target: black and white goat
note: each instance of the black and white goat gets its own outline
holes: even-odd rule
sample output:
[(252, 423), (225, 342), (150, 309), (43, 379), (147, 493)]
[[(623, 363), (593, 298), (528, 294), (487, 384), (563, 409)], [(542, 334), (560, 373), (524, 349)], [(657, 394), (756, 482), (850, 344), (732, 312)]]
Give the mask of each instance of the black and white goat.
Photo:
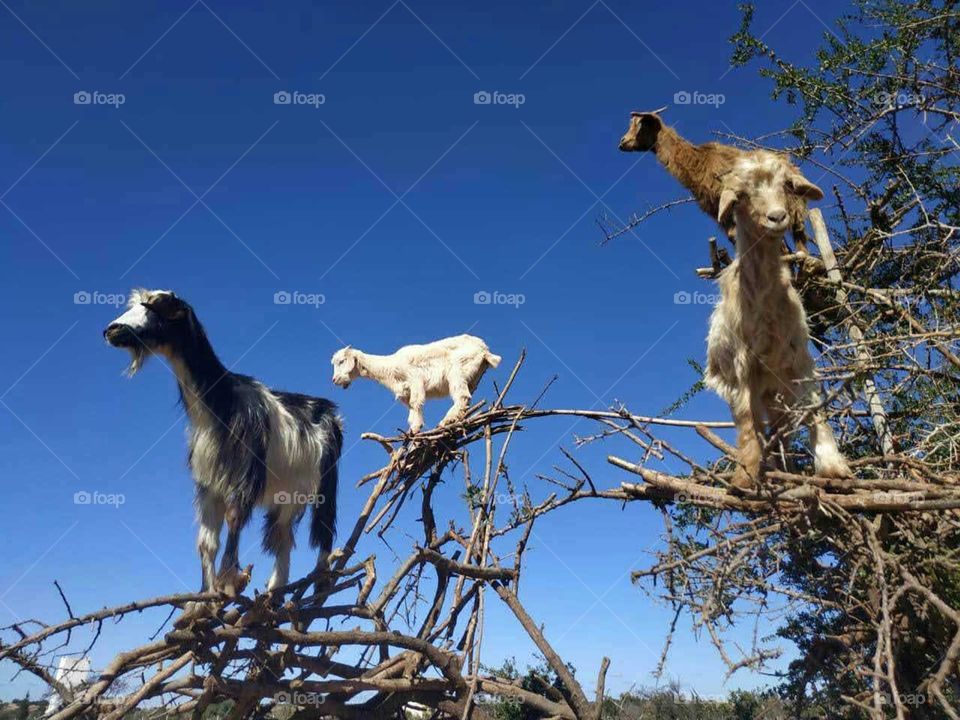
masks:
[[(267, 586), (269, 590), (287, 584), (295, 528), (308, 506), (312, 506), (311, 545), (319, 548), (318, 568), (326, 567), (335, 532), (338, 467), (342, 446), (342, 426), (333, 403), (325, 399), (269, 389), (251, 377), (230, 372), (218, 358), (192, 308), (170, 291), (132, 290), (127, 310), (106, 328), (103, 335), (110, 345), (128, 350), (132, 358), (128, 373), (135, 374), (150, 355), (166, 356), (178, 381), (181, 399), (190, 420), (189, 463), (196, 485), (196, 505), (200, 528), (197, 543), (202, 565), (202, 590), (221, 589), (233, 593), (239, 576), (238, 544), (240, 531), (248, 522), (256, 504), (266, 507), (263, 548), (275, 556), (275, 565)], [(228, 530), (219, 576), (214, 569), (224, 519)]]

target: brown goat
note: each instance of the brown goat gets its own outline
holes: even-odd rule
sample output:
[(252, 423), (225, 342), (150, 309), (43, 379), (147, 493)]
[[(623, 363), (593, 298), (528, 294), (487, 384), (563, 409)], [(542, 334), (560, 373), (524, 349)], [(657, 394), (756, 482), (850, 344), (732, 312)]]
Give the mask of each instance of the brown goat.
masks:
[[(629, 128), (619, 142), (619, 149), (624, 152), (644, 152), (653, 150), (659, 162), (691, 193), (702, 210), (717, 219), (723, 177), (732, 170), (737, 162), (756, 153), (714, 142), (697, 145), (690, 143), (662, 121), (658, 114), (663, 109), (652, 112), (632, 112)], [(807, 252), (807, 238), (805, 224), (807, 213), (807, 199), (791, 193), (787, 201), (791, 232), (798, 251)], [(731, 241), (735, 241), (736, 233), (734, 216), (718, 222)]]

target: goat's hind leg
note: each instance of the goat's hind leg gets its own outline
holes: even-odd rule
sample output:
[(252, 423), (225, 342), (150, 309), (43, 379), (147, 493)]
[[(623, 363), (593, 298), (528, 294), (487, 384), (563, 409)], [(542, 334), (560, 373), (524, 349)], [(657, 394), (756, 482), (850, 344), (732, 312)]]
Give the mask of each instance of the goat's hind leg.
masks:
[(303, 507), (291, 504), (273, 506), (267, 511), (264, 523), (263, 542), (263, 549), (274, 556), (275, 560), (273, 570), (267, 585), (267, 592), (286, 585), (289, 581), (290, 561), (291, 550), (294, 544), (294, 526), (303, 512)]
[(469, 385), (465, 380), (459, 379), (450, 383), (450, 394), (454, 403), (440, 422), (440, 425), (444, 425), (454, 423), (462, 419), (465, 415), (469, 407), (472, 395)]
[(814, 460), (815, 473), (819, 476), (833, 478), (841, 478), (852, 477), (853, 474), (846, 460), (840, 451), (832, 429), (826, 420), (825, 412), (820, 406), (822, 402), (819, 392), (815, 386), (807, 391), (807, 399), (810, 405), (816, 408), (812, 413), (808, 422), (808, 429), (810, 437), (810, 447)]

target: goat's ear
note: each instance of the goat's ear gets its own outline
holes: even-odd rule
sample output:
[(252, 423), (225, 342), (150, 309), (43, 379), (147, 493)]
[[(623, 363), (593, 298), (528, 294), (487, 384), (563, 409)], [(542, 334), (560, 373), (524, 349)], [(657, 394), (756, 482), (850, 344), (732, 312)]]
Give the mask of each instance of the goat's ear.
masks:
[(722, 190), (719, 200), (717, 221), (722, 225), (726, 225), (737, 199), (737, 193), (732, 189), (726, 188)]
[(653, 133), (658, 133), (662, 129), (663, 123), (660, 117), (655, 113), (650, 112), (640, 113), (632, 113), (633, 117), (639, 118), (640, 125), (646, 130)]
[(791, 191), (795, 194), (806, 199), (816, 201), (822, 200), (824, 196), (823, 191), (817, 186), (798, 173), (793, 173), (789, 179), (789, 186)]
[(187, 308), (186, 303), (171, 293), (163, 293), (156, 296), (144, 304), (163, 318), (167, 320), (179, 320), (186, 316), (187, 312)]

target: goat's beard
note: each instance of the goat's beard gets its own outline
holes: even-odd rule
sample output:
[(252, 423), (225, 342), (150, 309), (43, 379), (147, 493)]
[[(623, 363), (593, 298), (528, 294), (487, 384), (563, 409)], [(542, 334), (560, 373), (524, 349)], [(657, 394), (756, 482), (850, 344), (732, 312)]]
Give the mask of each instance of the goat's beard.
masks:
[(133, 377), (142, 367), (151, 353), (141, 344), (137, 344), (124, 348), (130, 353), (130, 364), (124, 373), (129, 377)]

